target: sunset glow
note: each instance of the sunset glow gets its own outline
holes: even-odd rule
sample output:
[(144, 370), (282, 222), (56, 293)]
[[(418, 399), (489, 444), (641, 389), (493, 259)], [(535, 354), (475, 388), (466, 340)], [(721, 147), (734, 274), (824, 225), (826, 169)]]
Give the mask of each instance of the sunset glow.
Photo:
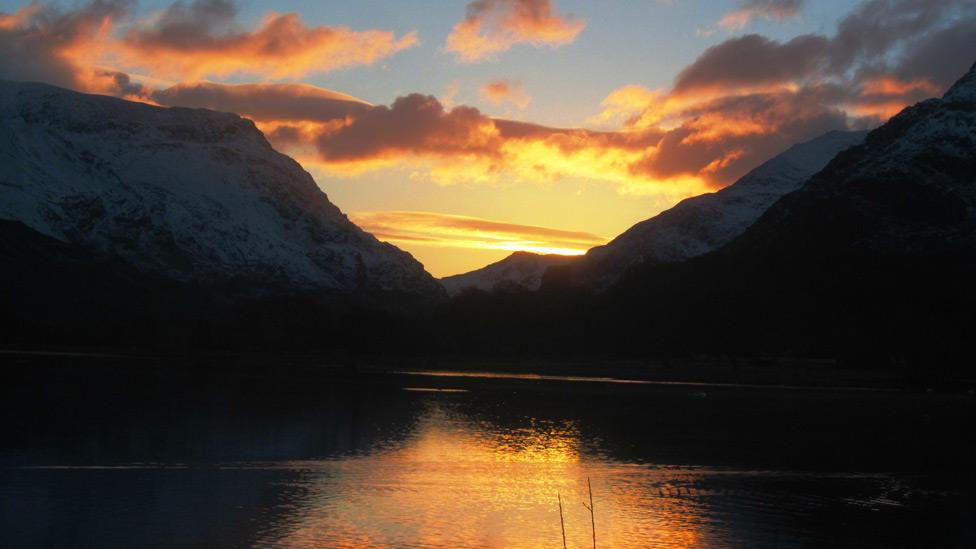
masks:
[(382, 240), (400, 245), (442, 248), (467, 248), (509, 251), (525, 251), (543, 254), (581, 255), (592, 247), (606, 243), (607, 238), (585, 233), (497, 222), (473, 217), (422, 212), (395, 212), (359, 212), (350, 214), (350, 218), (358, 225)]

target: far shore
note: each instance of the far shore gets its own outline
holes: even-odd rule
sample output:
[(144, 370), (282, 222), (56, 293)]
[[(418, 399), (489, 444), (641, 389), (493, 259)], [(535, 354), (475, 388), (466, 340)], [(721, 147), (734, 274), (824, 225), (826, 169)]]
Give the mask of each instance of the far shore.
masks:
[(0, 366), (6, 374), (11, 367), (40, 365), (61, 368), (138, 368), (156, 372), (237, 374), (251, 376), (305, 376), (317, 378), (394, 375), (422, 377), (428, 380), (467, 380), (579, 382), (697, 387), (708, 386), (753, 389), (865, 391), (875, 390), (974, 394), (976, 379), (949, 377), (938, 379), (913, 379), (902, 369), (859, 368), (834, 359), (791, 357), (726, 357), (704, 356), (644, 360), (599, 358), (564, 359), (548, 358), (507, 359), (501, 358), (404, 356), (400, 357), (342, 353), (324, 354), (246, 353), (222, 353), (164, 354), (131, 350), (51, 349), (8, 349), (0, 349)]

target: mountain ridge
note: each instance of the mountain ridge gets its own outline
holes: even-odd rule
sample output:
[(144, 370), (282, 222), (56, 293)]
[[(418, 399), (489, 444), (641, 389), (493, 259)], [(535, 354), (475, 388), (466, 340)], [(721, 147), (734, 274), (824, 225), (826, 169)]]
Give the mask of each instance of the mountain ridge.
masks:
[(254, 123), (237, 115), (201, 109), (162, 108), (109, 97), (83, 94), (43, 84), (0, 81), (0, 141), (5, 159), (0, 169), (0, 218), (18, 220), (46, 235), (121, 259), (140, 270), (160, 274), (183, 282), (236, 283), (261, 294), (264, 287), (346, 293), (367, 291), (398, 292), (437, 300), (445, 294), (439, 285), (411, 255), (356, 228), (294, 160), (274, 150)]
[(862, 141), (868, 132), (832, 131), (811, 140), (794, 145), (782, 153), (766, 161), (732, 184), (718, 191), (685, 199), (673, 207), (636, 224), (604, 246), (593, 247), (568, 273), (560, 273), (559, 278), (570, 277), (570, 285), (585, 287), (601, 291), (610, 287), (631, 267), (650, 261), (669, 262), (680, 261), (712, 251), (729, 242), (748, 228), (770, 206), (782, 196), (798, 188), (810, 177), (819, 171), (838, 153)]

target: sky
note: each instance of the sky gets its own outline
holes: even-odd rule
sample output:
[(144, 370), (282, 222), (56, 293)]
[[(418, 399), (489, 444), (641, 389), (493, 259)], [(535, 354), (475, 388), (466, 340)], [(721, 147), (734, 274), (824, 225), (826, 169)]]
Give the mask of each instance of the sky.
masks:
[(38, 81), (165, 106), (202, 107), (233, 111), (254, 120), (276, 149), (296, 157), (328, 195), (357, 224), (413, 254), (436, 277), (476, 269), (518, 250), (578, 255), (688, 197), (720, 189), (789, 146), (831, 130), (872, 128), (915, 101), (941, 94), (976, 58), (976, 2), (969, 0), (618, 0), (298, 1), (202, 0), (181, 1), (91, 0), (72, 2), (0, 0), (0, 78)]

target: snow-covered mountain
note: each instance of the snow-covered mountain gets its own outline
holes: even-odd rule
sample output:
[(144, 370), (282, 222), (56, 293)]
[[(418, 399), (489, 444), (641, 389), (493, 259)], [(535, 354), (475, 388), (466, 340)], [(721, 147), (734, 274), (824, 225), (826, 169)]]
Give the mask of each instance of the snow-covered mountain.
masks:
[(719, 248), (738, 236), (778, 199), (800, 187), (805, 181), (818, 172), (838, 153), (863, 141), (866, 132), (848, 132), (834, 131), (807, 142), (798, 144), (756, 168), (733, 184), (717, 192), (689, 198), (654, 217), (637, 224), (607, 244), (591, 249), (573, 269), (571, 283), (601, 290), (613, 284), (632, 266), (649, 261), (674, 262), (697, 256)]
[(570, 256), (550, 254), (538, 254), (527, 252), (515, 252), (504, 259), (480, 269), (466, 273), (443, 278), (439, 280), (453, 298), (466, 289), (471, 288), (486, 291), (513, 289), (533, 291), (538, 290), (546, 270), (552, 266), (566, 265), (578, 260), (579, 256)]
[(867, 135), (863, 143), (845, 150), (799, 188), (778, 200), (744, 233), (716, 251), (677, 263), (648, 263), (631, 270), (608, 293), (609, 309), (621, 320), (607, 328), (616, 340), (638, 340), (643, 347), (694, 347), (702, 334), (711, 334), (712, 348), (724, 352), (776, 352), (845, 357), (859, 366), (865, 363), (892, 364), (914, 376), (938, 375), (944, 369), (972, 364), (972, 334), (976, 319), (976, 131), (976, 66), (941, 98), (927, 100), (907, 108)]
[(294, 160), (275, 151), (251, 122), (236, 115), (199, 109), (161, 108), (108, 97), (82, 94), (42, 84), (0, 82), (0, 219), (18, 220), (42, 234), (119, 259), (138, 270), (182, 281), (211, 284), (229, 283), (257, 290), (275, 288), (331, 292), (388, 291), (438, 299), (444, 290), (409, 254), (380, 241), (353, 225)]

